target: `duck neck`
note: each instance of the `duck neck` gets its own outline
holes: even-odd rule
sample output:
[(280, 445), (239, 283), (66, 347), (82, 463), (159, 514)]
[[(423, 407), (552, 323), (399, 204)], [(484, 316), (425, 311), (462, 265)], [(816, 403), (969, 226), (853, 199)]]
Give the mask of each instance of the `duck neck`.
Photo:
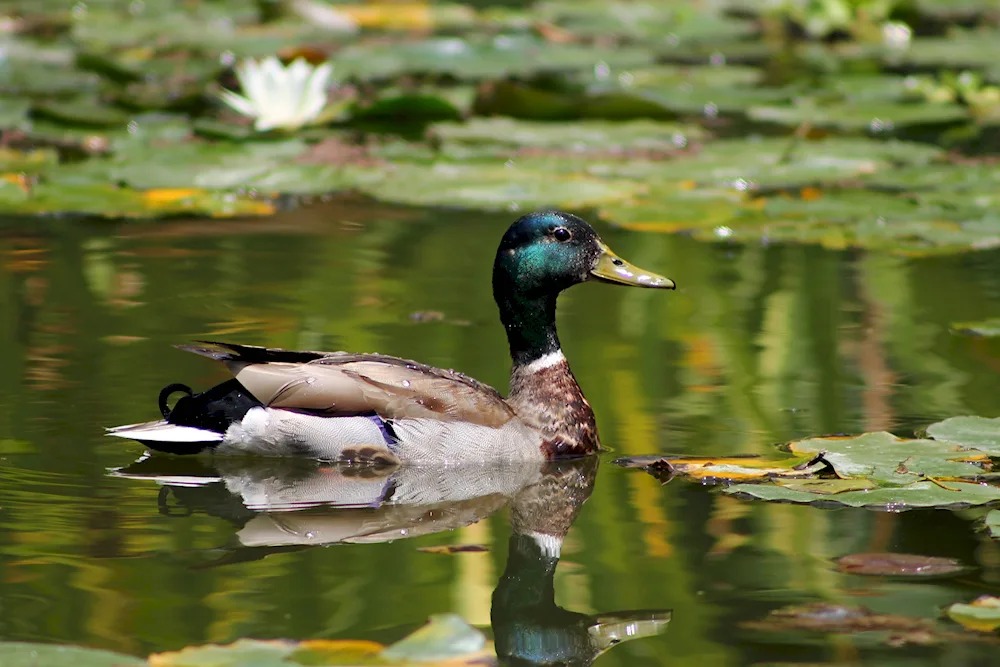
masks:
[(506, 330), (511, 357), (515, 366), (528, 366), (550, 355), (561, 354), (555, 321), (556, 295), (549, 294), (534, 298), (530, 298), (515, 293), (498, 296), (497, 301), (500, 311), (501, 320)]
[(544, 434), (543, 451), (548, 458), (588, 454), (598, 450), (599, 444), (594, 416), (561, 350), (555, 323), (556, 294), (551, 294), (532, 299), (516, 293), (496, 294), (502, 321), (506, 329), (513, 364), (508, 401), (522, 422)]

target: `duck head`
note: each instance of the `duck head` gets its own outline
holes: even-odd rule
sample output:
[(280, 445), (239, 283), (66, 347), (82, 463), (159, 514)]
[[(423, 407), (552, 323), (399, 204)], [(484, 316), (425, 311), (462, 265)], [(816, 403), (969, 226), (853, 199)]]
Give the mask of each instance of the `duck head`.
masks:
[(600, 238), (594, 229), (583, 219), (567, 213), (553, 211), (532, 213), (521, 217), (510, 226), (500, 242), (494, 267), (494, 288), (500, 287), (530, 297), (557, 293), (575, 284), (592, 280), (630, 286), (666, 289), (675, 289), (675, 283), (670, 279), (636, 267), (616, 255)]
[(514, 222), (505, 233), (498, 248), (493, 271), (493, 291), (508, 338), (515, 364), (524, 364), (560, 349), (555, 329), (555, 299), (561, 291), (578, 283), (596, 281), (645, 288), (674, 289), (676, 284), (670, 279), (632, 265), (615, 254), (600, 238), (594, 229), (584, 220), (571, 214), (554, 211), (543, 211), (525, 215)]

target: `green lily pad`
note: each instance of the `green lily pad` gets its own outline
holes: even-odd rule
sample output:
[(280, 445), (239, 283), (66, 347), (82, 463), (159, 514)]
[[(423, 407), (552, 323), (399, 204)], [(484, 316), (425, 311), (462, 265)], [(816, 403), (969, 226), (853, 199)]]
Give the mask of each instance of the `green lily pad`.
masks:
[(385, 173), (385, 177), (373, 183), (360, 186), (359, 190), (383, 201), (410, 204), (489, 209), (495, 210), (560, 206), (571, 208), (590, 206), (623, 199), (638, 191), (642, 185), (630, 181), (596, 178), (578, 174), (551, 174), (510, 166), (487, 164), (437, 162), (431, 165), (398, 165)]
[(486, 647), (486, 638), (481, 632), (471, 626), (460, 617), (454, 614), (432, 615), (428, 623), (407, 637), (386, 648), (381, 655), (388, 660), (422, 662), (445, 661), (480, 652)]
[(901, 54), (893, 54), (893, 59), (908, 65), (925, 67), (955, 69), (973, 69), (993, 66), (1000, 58), (1000, 32), (984, 30), (977, 31), (956, 31), (945, 37), (923, 37), (912, 40), (910, 47)]
[(434, 125), (430, 130), (443, 140), (442, 153), (454, 155), (465, 148), (464, 155), (469, 156), (469, 151), (480, 151), (489, 157), (513, 149), (535, 149), (572, 154), (636, 155), (645, 152), (664, 152), (675, 151), (704, 136), (705, 132), (695, 125), (638, 120), (627, 122), (589, 121), (553, 123), (525, 121), (506, 118), (474, 118), (465, 123), (453, 123)]
[(985, 525), (991, 536), (996, 539), (1000, 539), (1000, 510), (991, 510), (986, 516), (984, 521)]
[(989, 596), (982, 596), (970, 604), (956, 603), (947, 608), (947, 613), (950, 618), (964, 627), (971, 630), (983, 632), (991, 632), (1000, 627), (1000, 598)]
[(827, 128), (850, 132), (865, 131), (875, 134), (884, 133), (890, 134), (897, 129), (911, 126), (949, 124), (969, 120), (969, 113), (965, 107), (955, 104), (907, 103), (863, 103), (845, 102), (832, 104), (805, 100), (792, 105), (780, 106), (756, 106), (749, 109), (747, 113), (752, 120), (796, 127), (806, 122), (815, 127)]
[(6, 667), (63, 667), (70, 665), (77, 667), (126, 667), (147, 665), (146, 661), (135, 657), (107, 651), (80, 647), (20, 642), (0, 642), (0, 663)]
[(448, 75), (461, 80), (473, 80), (542, 73), (591, 69), (595, 62), (606, 62), (617, 67), (637, 67), (650, 64), (653, 56), (648, 51), (636, 48), (604, 49), (572, 44), (554, 44), (533, 37), (518, 35), (499, 35), (489, 39), (446, 37), (385, 45), (373, 44), (348, 46), (337, 54), (335, 61), (337, 77), (366, 80), (394, 78), (406, 74), (425, 74)]
[(861, 478), (885, 484), (906, 485), (924, 478), (945, 479), (980, 479), (986, 474), (985, 468), (971, 461), (983, 462), (984, 456), (979, 452), (971, 452), (962, 445), (940, 440), (920, 440), (904, 439), (885, 432), (875, 432), (853, 437), (836, 437), (809, 439), (791, 443), (788, 448), (794, 453), (802, 455), (822, 455), (839, 477), (844, 479)]
[(977, 450), (992, 456), (1000, 456), (1000, 418), (991, 419), (975, 416), (961, 416), (947, 419), (929, 426), (926, 430), (928, 436), (936, 440), (954, 444), (964, 448)]
[(727, 41), (748, 37), (757, 32), (757, 26), (751, 21), (729, 17), (720, 12), (688, 7), (682, 4), (675, 4), (668, 7), (656, 2), (631, 2), (595, 0), (572, 1), (564, 0), (550, 0), (533, 7), (532, 16), (559, 26), (581, 36), (614, 36), (643, 41), (663, 41), (668, 39), (675, 44), (686, 44)]
[(1000, 336), (1000, 318), (992, 318), (975, 322), (964, 322), (952, 324), (951, 329), (957, 333), (974, 336), (989, 337), (995, 337)]
[(0, 98), (0, 130), (9, 129), (21, 129), (26, 123), (31, 105), (30, 101), (26, 100), (5, 98)]
[(1000, 488), (991, 485), (960, 482), (947, 482), (947, 488), (934, 482), (915, 482), (904, 487), (880, 488), (858, 491), (847, 491), (831, 495), (808, 492), (788, 487), (784, 481), (778, 484), (741, 484), (730, 486), (723, 491), (727, 494), (762, 500), (814, 505), (820, 507), (848, 507), (878, 509), (896, 512), (919, 508), (960, 508), (1000, 501)]

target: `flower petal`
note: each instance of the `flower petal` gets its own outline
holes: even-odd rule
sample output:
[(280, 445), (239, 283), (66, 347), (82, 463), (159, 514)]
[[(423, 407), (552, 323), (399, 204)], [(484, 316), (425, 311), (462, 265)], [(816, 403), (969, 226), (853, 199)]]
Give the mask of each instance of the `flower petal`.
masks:
[(253, 103), (247, 98), (227, 90), (224, 90), (219, 93), (219, 98), (226, 104), (234, 110), (241, 114), (252, 118), (258, 115)]

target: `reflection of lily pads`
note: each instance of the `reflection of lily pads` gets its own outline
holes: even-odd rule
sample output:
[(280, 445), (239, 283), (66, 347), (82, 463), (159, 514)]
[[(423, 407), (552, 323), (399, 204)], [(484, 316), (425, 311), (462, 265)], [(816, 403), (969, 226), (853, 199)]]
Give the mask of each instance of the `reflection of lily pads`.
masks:
[(947, 613), (950, 618), (968, 629), (983, 632), (991, 632), (1000, 627), (1000, 598), (991, 596), (983, 596), (969, 604), (956, 603), (947, 608)]

